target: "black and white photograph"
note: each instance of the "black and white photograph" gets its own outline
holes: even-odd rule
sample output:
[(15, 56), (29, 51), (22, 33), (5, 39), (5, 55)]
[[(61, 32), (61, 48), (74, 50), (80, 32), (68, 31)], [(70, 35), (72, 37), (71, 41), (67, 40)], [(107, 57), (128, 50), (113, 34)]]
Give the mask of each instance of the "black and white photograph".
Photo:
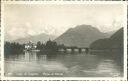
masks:
[(124, 72), (125, 72), (124, 68), (125, 60), (128, 60), (124, 58), (125, 54), (124, 50), (126, 45), (124, 47), (124, 38), (125, 40), (124, 33), (125, 33), (124, 16), (126, 17), (124, 11), (125, 8), (123, 4), (5, 4), (3, 10), (4, 16), (3, 21), (4, 19), (4, 32), (3, 36), (4, 36), (3, 52), (4, 60), (4, 76), (7, 77), (86, 77), (91, 77), (95, 78), (100, 77), (108, 77), (112, 78), (117, 77), (124, 77)]

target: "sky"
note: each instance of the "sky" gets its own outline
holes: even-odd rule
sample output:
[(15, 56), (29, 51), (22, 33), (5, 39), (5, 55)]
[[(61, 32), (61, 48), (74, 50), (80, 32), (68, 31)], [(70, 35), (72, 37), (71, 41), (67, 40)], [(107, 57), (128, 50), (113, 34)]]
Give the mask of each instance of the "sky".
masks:
[(43, 33), (45, 33), (51, 35), (59, 36), (60, 35), (70, 28), (74, 28), (75, 26), (84, 24), (89, 25), (91, 25), (98, 28), (101, 32), (107, 32), (116, 30), (122, 27), (123, 15), (124, 15), (123, 10), (123, 6), (119, 4), (80, 4), (63, 4), (59, 5), (51, 4), (37, 4), (6, 4), (4, 7), (4, 20), (5, 34), (12, 37), (13, 40), (20, 38), (25, 37), (29, 35), (37, 35)]

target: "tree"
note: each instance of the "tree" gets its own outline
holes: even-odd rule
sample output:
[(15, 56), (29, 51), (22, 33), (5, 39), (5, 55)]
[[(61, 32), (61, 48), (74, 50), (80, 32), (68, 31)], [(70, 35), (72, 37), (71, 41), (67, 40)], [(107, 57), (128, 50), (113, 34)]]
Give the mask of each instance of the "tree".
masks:
[(57, 51), (58, 49), (57, 43), (50, 40), (46, 42), (45, 49), (48, 50), (53, 51)]
[(37, 43), (37, 49), (41, 49), (41, 42), (39, 40)]

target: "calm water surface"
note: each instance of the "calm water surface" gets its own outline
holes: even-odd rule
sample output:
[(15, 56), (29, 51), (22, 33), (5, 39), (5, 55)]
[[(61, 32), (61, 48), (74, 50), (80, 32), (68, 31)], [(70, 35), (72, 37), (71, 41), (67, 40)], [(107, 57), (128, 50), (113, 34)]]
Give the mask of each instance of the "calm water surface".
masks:
[(78, 54), (73, 54), (67, 53), (69, 54), (60, 53), (55, 55), (51, 54), (50, 55), (42, 54), (34, 52), (26, 52), (22, 54), (16, 54), (8, 56), (5, 60), (5, 76), (20, 76), (25, 77), (29, 76), (38, 77), (49, 77), (53, 76), (58, 77), (94, 77), (122, 77), (123, 75), (123, 70), (122, 72), (123, 67), (121, 67), (120, 63), (119, 63), (113, 59), (110, 58), (102, 57), (95, 55), (88, 54), (82, 53), (83, 54), (76, 53)]

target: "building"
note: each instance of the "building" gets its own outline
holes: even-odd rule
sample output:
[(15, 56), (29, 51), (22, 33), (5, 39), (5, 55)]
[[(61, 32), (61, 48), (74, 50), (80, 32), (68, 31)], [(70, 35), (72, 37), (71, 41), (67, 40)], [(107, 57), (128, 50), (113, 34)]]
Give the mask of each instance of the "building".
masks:
[(37, 44), (35, 44), (30, 41), (29, 42), (25, 44), (25, 50), (29, 51), (34, 50), (35, 50), (37, 46), (35, 45)]

